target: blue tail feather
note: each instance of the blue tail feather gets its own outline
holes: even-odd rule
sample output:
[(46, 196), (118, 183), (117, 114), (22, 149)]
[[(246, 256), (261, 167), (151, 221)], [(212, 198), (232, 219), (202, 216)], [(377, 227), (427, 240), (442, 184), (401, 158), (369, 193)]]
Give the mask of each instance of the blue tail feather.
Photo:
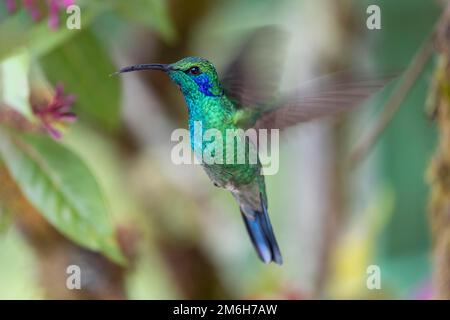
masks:
[(241, 212), (248, 232), (259, 257), (264, 263), (268, 263), (272, 261), (280, 265), (282, 264), (282, 258), (269, 218), (266, 207), (263, 202), (263, 210), (258, 211), (254, 210), (249, 210), (248, 206), (241, 206)]

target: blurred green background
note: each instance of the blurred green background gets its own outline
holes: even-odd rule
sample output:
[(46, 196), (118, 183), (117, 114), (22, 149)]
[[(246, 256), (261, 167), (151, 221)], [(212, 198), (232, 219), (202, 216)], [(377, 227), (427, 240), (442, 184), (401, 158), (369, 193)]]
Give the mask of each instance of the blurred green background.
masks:
[[(427, 221), (428, 188), (424, 176), (437, 139), (434, 124), (425, 116), (424, 105), (434, 64), (431, 60), (367, 159), (351, 171), (347, 168), (350, 151), (373, 123), (395, 85), (391, 85), (356, 111), (343, 117), (312, 122), (289, 129), (281, 136), (280, 173), (266, 178), (271, 217), (285, 261), (283, 267), (262, 264), (254, 253), (232, 197), (226, 192), (213, 187), (199, 166), (174, 165), (170, 158), (172, 129), (187, 126), (187, 113), (181, 93), (164, 75), (157, 73), (135, 73), (119, 77), (108, 76), (125, 65), (154, 62), (169, 63), (191, 54), (205, 57), (222, 69), (232, 58), (247, 31), (258, 26), (280, 23), (290, 34), (282, 86), (287, 89), (317, 74), (358, 67), (376, 70), (404, 70), (431, 31), (442, 9), (436, 1), (422, 0), (335, 1), (329, 0), (250, 0), (246, 1), (177, 0), (75, 1), (81, 7), (81, 30), (69, 30), (64, 26), (67, 15), (62, 8), (58, 13), (61, 22), (56, 28), (48, 25), (47, 1), (35, 1), (43, 16), (34, 22), (29, 11), (20, 5), (14, 10), (7, 11), (7, 1), (0, 1), (0, 65), (9, 59), (28, 60), (14, 69), (3, 68), (0, 79), (3, 92), (7, 92), (5, 82), (17, 89), (24, 88), (20, 72), (27, 74), (29, 83), (62, 84), (66, 93), (75, 95), (73, 110), (79, 117), (58, 142), (78, 157), (91, 172), (105, 201), (105, 212), (113, 217), (113, 231), (121, 251), (131, 261), (125, 268), (86, 248), (114, 256), (113, 250), (101, 241), (85, 242), (75, 231), (60, 229), (60, 222), (53, 222), (49, 201), (33, 198), (24, 190), (25, 178), (16, 184), (31, 204), (54, 225), (25, 212), (31, 206), (15, 204), (26, 201), (12, 190), (10, 179), (0, 173), (0, 213), (0, 299), (85, 298), (180, 299), (245, 298), (306, 299), (313, 298), (366, 298), (409, 299), (430, 298), (430, 239)], [(66, 268), (70, 264), (81, 265), (83, 290), (65, 290)], [(381, 7), (381, 30), (366, 29), (367, 8), (371, 3)], [(370, 290), (366, 287), (367, 267), (378, 264), (381, 271), (381, 290)], [(52, 164), (52, 157), (41, 144), (24, 139)], [(60, 170), (72, 171), (71, 161), (60, 165)], [(20, 180), (22, 168), (12, 178)], [(101, 220), (92, 222), (96, 231)]]

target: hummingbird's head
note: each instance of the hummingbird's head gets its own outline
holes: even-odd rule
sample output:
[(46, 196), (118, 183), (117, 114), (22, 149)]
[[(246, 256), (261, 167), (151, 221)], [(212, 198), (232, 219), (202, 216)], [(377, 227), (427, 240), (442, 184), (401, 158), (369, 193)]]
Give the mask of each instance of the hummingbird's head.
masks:
[(212, 63), (205, 59), (197, 57), (187, 57), (171, 64), (143, 64), (135, 65), (123, 68), (117, 72), (120, 73), (142, 70), (157, 70), (166, 72), (172, 81), (178, 85), (185, 96), (197, 95), (199, 93), (205, 96), (219, 96), (223, 95), (223, 90), (220, 84), (216, 70)]
[(197, 57), (187, 57), (169, 65), (168, 71), (167, 72), (172, 81), (178, 85), (184, 94), (197, 91), (207, 96), (219, 96), (223, 94), (223, 91), (218, 78), (214, 65), (205, 59)]

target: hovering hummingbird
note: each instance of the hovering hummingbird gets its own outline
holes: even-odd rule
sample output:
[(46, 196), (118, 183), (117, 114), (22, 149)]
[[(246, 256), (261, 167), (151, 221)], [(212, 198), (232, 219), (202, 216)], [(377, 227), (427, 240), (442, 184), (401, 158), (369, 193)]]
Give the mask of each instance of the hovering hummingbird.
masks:
[[(223, 132), (228, 129), (282, 129), (289, 126), (323, 116), (329, 116), (349, 109), (359, 104), (386, 84), (386, 79), (366, 79), (355, 81), (343, 73), (319, 79), (281, 96), (277, 93), (282, 59), (272, 59), (272, 63), (259, 62), (259, 66), (255, 68), (255, 48), (261, 56), (263, 43), (268, 43), (271, 48), (275, 43), (267, 41), (268, 33), (272, 34), (272, 38), (282, 38), (273, 34), (280, 31), (267, 27), (256, 31), (248, 40), (220, 79), (214, 65), (207, 60), (199, 57), (187, 57), (171, 64), (138, 64), (122, 68), (117, 73), (122, 73), (143, 70), (156, 70), (164, 72), (181, 90), (188, 108), (191, 145), (195, 152), (193, 131), (195, 122), (200, 121), (204, 130), (213, 128)], [(281, 266), (283, 259), (269, 219), (266, 191), (264, 177), (261, 172), (261, 164), (258, 158), (257, 163), (231, 164), (202, 164), (207, 174), (215, 186), (229, 190), (237, 201), (248, 233), (259, 257), (265, 263), (275, 262)]]

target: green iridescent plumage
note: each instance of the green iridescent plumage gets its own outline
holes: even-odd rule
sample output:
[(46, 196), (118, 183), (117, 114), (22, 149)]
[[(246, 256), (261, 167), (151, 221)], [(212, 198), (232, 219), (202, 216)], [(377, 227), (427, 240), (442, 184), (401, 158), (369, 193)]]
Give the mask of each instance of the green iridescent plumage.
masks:
[[(236, 117), (238, 113), (238, 109), (232, 101), (226, 95), (220, 83), (215, 69), (213, 65), (204, 59), (193, 57), (189, 57), (170, 65), (172, 70), (168, 72), (169, 76), (180, 88), (184, 95), (189, 113), (189, 126), (192, 147), (196, 153), (203, 153), (206, 147), (209, 142), (202, 141), (202, 145), (196, 146), (194, 134), (195, 122), (201, 123), (202, 137), (208, 129), (217, 129), (222, 133), (222, 137), (226, 137), (226, 130), (235, 130), (241, 128), (242, 125)], [(206, 171), (216, 185), (226, 188), (236, 188), (253, 182), (260, 169), (260, 163), (252, 164), (248, 163), (242, 164), (227, 164), (224, 159), (224, 164), (218, 164), (204, 165)], [(199, 68), (200, 72), (198, 75), (192, 75), (187, 72), (179, 72), (189, 70), (194, 67)], [(224, 142), (223, 147), (222, 154), (226, 155), (226, 145)], [(205, 75), (206, 81), (198, 81), (197, 79)], [(202, 90), (201, 85), (205, 83), (206, 85)], [(243, 127), (247, 126), (246, 122)]]

